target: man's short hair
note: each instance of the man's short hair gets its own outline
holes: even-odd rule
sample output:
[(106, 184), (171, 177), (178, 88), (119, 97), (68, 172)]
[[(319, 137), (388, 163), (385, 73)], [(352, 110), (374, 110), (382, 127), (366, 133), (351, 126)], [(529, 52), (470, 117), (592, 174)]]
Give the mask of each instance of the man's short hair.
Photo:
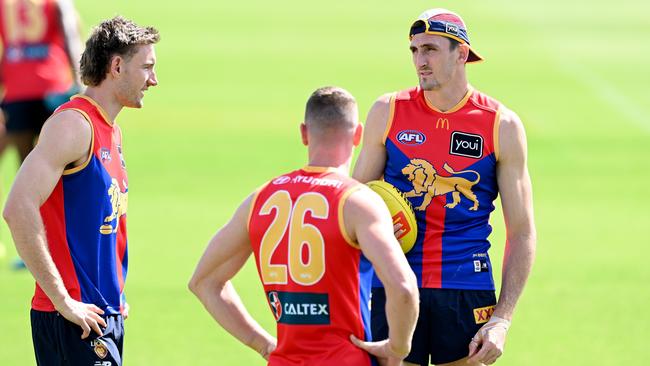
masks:
[(357, 104), (355, 98), (347, 91), (339, 87), (329, 86), (320, 88), (313, 92), (307, 102), (305, 113), (305, 122), (308, 127), (321, 131), (330, 130), (353, 129), (357, 123)]
[(459, 45), (461, 43), (453, 39), (449, 38), (447, 38), (450, 42), (449, 49), (450, 51), (454, 51)]
[(80, 66), (81, 76), (83, 83), (89, 86), (97, 86), (105, 79), (109, 69), (111, 60), (113, 56), (118, 55), (128, 59), (134, 55), (137, 51), (137, 46), (157, 43), (160, 38), (159, 31), (152, 27), (140, 27), (132, 21), (117, 15), (112, 19), (103, 21), (99, 26), (95, 27), (92, 33), (86, 43), (86, 46), (81, 58)]

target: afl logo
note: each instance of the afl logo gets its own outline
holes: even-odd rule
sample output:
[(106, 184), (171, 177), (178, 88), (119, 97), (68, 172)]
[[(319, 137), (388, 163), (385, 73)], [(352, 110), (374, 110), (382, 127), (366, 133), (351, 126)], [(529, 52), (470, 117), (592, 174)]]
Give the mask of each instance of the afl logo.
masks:
[(285, 184), (289, 182), (291, 178), (287, 176), (282, 176), (277, 178), (272, 181), (272, 184), (277, 185)]
[(402, 144), (409, 145), (418, 145), (423, 144), (426, 140), (426, 136), (422, 133), (418, 131), (414, 130), (403, 130), (398, 133), (397, 137), (397, 141)]
[(270, 306), (275, 318), (278, 322), (282, 316), (282, 305), (279, 298), (278, 293), (274, 291), (272, 291), (268, 293), (268, 297)]

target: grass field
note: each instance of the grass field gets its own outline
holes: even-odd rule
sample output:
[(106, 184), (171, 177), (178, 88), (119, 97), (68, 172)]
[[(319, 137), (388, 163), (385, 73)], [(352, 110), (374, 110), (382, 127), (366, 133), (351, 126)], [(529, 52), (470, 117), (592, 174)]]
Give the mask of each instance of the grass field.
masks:
[[(468, 67), (472, 84), (518, 112), (527, 128), (539, 242), (537, 262), (514, 319), (504, 355), (498, 365), (638, 365), (650, 363), (650, 352), (645, 339), (650, 323), (650, 266), (645, 258), (649, 247), (650, 117), (650, 74), (647, 70), (650, 6), (644, 1), (558, 1), (533, 2), (491, 1), (411, 1), (404, 3), (369, 1), (261, 1), (229, 2), (198, 0), (189, 2), (127, 1), (77, 1), (86, 32), (100, 20), (118, 13), (161, 29), (162, 41), (157, 47), (159, 86), (148, 91), (144, 110), (125, 110), (118, 120), (125, 133), (125, 153), (130, 174), (129, 235), (130, 262), (127, 294), (132, 311), (126, 326), (126, 365), (263, 365), (263, 359), (239, 344), (217, 326), (185, 287), (209, 237), (223, 224), (244, 197), (267, 178), (303, 164), (307, 154), (297, 135), (305, 100), (314, 88), (330, 84), (343, 86), (357, 96), (363, 116), (379, 94), (412, 86), (416, 83), (406, 38), (409, 22), (427, 7), (443, 6), (460, 12), (468, 24), (473, 45), (488, 61)], [(28, 317), (33, 281), (29, 273), (11, 271), (8, 266), (15, 253), (4, 223), (0, 235), (8, 251), (0, 261), (0, 366), (34, 365)], [(251, 261), (234, 282), (251, 313), (270, 331), (275, 327)], [(498, 266), (503, 249), (504, 231), (500, 211), (494, 214), (493, 257)], [(1, 163), (4, 196), (13, 175), (15, 154), (8, 154)]]

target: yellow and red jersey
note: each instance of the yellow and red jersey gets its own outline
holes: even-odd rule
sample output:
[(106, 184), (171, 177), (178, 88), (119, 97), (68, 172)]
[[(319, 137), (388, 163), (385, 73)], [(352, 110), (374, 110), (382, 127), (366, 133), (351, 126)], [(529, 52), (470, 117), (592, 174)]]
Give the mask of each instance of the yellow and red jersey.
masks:
[[(471, 88), (460, 102), (453, 108), (443, 113), (430, 104), (419, 87), (395, 93), (390, 102), (390, 119), (385, 132), (384, 141), (387, 153), (387, 161), (384, 171), (384, 179), (401, 190), (413, 205), (418, 223), (418, 236), (414, 248), (406, 255), (421, 288), (440, 288), (493, 290), (494, 286), (488, 254), (490, 233), (489, 216), (494, 209), (493, 203), (498, 193), (496, 170), (498, 155), (499, 102)], [(377, 279), (374, 285), (382, 286)]]
[(0, 0), (0, 38), (2, 56), (0, 60), (0, 81), (5, 90), (4, 102), (43, 99), (48, 93), (62, 93), (70, 89), (73, 83), (72, 69), (66, 52), (65, 39), (57, 6), (56, 0)]
[(373, 270), (368, 261), (364, 259), (356, 243), (350, 240), (345, 230), (343, 220), (343, 206), (347, 197), (362, 185), (336, 169), (308, 167), (274, 178), (258, 191), (252, 203), (248, 229), (257, 267), (269, 305), (276, 319), (278, 343), (276, 350), (270, 355), (269, 365), (371, 365), (373, 361), (367, 353), (356, 347), (348, 340), (351, 333), (361, 339), (370, 340), (369, 297)]
[[(56, 113), (67, 110), (73, 110), (83, 115), (93, 128), (92, 139), (88, 160), (80, 166), (66, 169), (52, 192), (40, 209), (46, 233), (49, 251), (70, 296), (76, 300), (97, 305), (108, 314), (120, 314), (124, 303), (123, 290), (127, 272), (128, 258), (127, 247), (126, 215), (128, 203), (128, 180), (122, 152), (122, 137), (120, 128), (108, 119), (102, 109), (91, 99), (85, 96), (77, 95), (57, 109)], [(41, 311), (55, 311), (52, 302), (37, 284), (31, 308)]]

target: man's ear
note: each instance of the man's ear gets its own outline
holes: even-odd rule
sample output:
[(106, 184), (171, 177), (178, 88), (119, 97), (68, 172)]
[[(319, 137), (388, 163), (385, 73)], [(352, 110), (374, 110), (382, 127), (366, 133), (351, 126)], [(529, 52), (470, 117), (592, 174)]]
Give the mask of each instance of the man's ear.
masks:
[(308, 140), (308, 134), (306, 122), (305, 124), (304, 122), (300, 124), (300, 127), (302, 142), (305, 146), (308, 146), (309, 141)]
[(469, 52), (470, 48), (467, 44), (460, 43), (457, 48), (459, 52), (458, 62), (464, 65), (466, 63), (469, 56)]
[(109, 72), (114, 78), (120, 77), (119, 76), (123, 70), (124, 64), (124, 60), (121, 56), (117, 55), (116, 55), (111, 58)]
[(362, 124), (359, 123), (355, 129), (354, 134), (353, 143), (355, 147), (360, 145), (359, 144), (361, 143), (363, 134), (363, 128)]

